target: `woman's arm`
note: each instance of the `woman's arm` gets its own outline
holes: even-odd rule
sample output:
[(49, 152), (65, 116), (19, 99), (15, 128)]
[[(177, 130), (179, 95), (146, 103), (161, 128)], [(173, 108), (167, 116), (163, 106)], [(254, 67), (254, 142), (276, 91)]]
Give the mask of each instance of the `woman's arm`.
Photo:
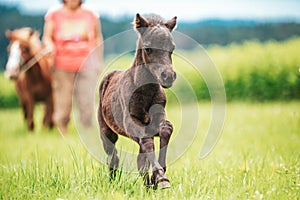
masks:
[(99, 57), (98, 56), (99, 60), (99, 64), (102, 70), (103, 64), (103, 51), (104, 47), (103, 38), (101, 27), (101, 22), (99, 17), (99, 21), (98, 19), (95, 25), (95, 31), (96, 39), (97, 51), (98, 51), (97, 53)]
[(55, 51), (55, 47), (52, 38), (54, 29), (54, 25), (53, 22), (49, 21), (45, 21), (44, 27), (44, 31), (42, 41), (44, 49), (46, 49), (50, 52), (47, 57), (48, 63), (49, 61), (50, 66), (53, 66), (54, 62)]

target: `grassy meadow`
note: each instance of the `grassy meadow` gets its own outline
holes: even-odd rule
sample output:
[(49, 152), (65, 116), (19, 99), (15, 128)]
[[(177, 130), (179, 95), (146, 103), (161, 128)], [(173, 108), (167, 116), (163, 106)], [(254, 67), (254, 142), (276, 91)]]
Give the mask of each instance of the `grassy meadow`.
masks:
[[(299, 58), (300, 37), (281, 42), (271, 41), (264, 43), (254, 41), (241, 44), (233, 44), (225, 47), (211, 46), (206, 50), (223, 79), (227, 95), (226, 114), (222, 133), (212, 152), (202, 160), (199, 155), (206, 135), (212, 121), (212, 107), (207, 89), (198, 71), (185, 59), (178, 54), (174, 56), (174, 66), (180, 77), (168, 94), (170, 100), (167, 109), (168, 119), (173, 122), (175, 128), (168, 153), (168, 169), (166, 174), (171, 182), (171, 188), (166, 190), (145, 190), (140, 176), (134, 171), (128, 171), (121, 165), (115, 181), (110, 182), (107, 166), (90, 155), (79, 138), (74, 120), (70, 125), (68, 136), (62, 137), (56, 128), (49, 130), (42, 127), (42, 106), (38, 105), (35, 111), (36, 130), (28, 133), (15, 93), (13, 83), (0, 75), (0, 199), (149, 199), (283, 199), (300, 200), (300, 89)], [(125, 55), (111, 60), (109, 69), (129, 67), (132, 61), (132, 56)], [(136, 144), (124, 138), (120, 138), (116, 147), (137, 153), (138, 149)], [(190, 98), (191, 92), (188, 86), (192, 88), (196, 98)], [(126, 157), (121, 155), (121, 163), (125, 163)], [(198, 57), (193, 52), (189, 52), (191, 57)], [(174, 154), (181, 156), (171, 159)]]
[[(171, 188), (163, 191), (146, 191), (138, 174), (121, 170), (114, 182), (109, 182), (108, 171), (104, 163), (100, 163), (91, 156), (81, 143), (75, 129), (74, 124), (71, 124), (71, 131), (66, 137), (62, 137), (56, 129), (50, 131), (42, 128), (38, 123), (37, 128), (33, 133), (26, 131), (26, 126), (22, 119), (20, 109), (2, 109), (0, 117), (0, 199), (164, 199), (299, 199), (300, 193), (300, 156), (299, 152), (300, 136), (300, 102), (270, 103), (235, 103), (227, 104), (227, 112), (223, 132), (216, 146), (209, 156), (204, 159), (199, 158), (200, 148), (203, 142), (203, 138), (210, 122), (210, 105), (206, 103), (198, 104), (201, 111), (201, 120), (199, 128), (193, 142), (180, 158), (169, 164), (167, 175), (171, 181)], [(183, 108), (168, 106), (168, 118), (172, 121), (176, 122), (181, 109), (186, 109), (190, 112), (194, 112), (191, 105)], [(36, 117), (36, 122), (42, 117), (40, 109), (38, 106)], [(135, 145), (131, 142), (126, 144), (121, 140), (117, 146)], [(196, 130), (189, 130), (189, 126), (185, 126), (184, 131), (179, 133), (192, 132)], [(181, 127), (175, 126), (175, 133)], [(173, 154), (170, 150), (167, 154)]]

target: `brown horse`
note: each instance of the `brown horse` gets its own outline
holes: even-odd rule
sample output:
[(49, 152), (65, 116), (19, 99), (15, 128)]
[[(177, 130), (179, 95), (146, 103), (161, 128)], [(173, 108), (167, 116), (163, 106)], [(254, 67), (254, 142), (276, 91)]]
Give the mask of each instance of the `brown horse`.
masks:
[(34, 130), (34, 125), (33, 117), (34, 111), (34, 106), (36, 102), (44, 102), (46, 106), (43, 122), (44, 126), (53, 127), (52, 115), (53, 111), (53, 103), (51, 83), (50, 68), (45, 57), (45, 51), (42, 50), (42, 46), (38, 32), (26, 27), (14, 30), (15, 31), (6, 31), (6, 36), (10, 41), (8, 48), (9, 57), (7, 62), (5, 75), (9, 78), (15, 80), (15, 87), (23, 110), (24, 116), (27, 121), (28, 130)]
[[(161, 189), (170, 187), (169, 180), (165, 175), (166, 169), (166, 155), (168, 143), (173, 130), (172, 124), (166, 120), (165, 110), (166, 100), (166, 96), (163, 88), (170, 88), (176, 78), (176, 73), (173, 71), (171, 55), (175, 47), (171, 33), (176, 24), (176, 17), (165, 23), (160, 16), (154, 15), (143, 17), (137, 14), (134, 22), (136, 31), (139, 37), (134, 61), (132, 67), (124, 71), (114, 71), (105, 76), (101, 83), (99, 92), (100, 100), (98, 111), (98, 121), (100, 126), (101, 138), (103, 142), (105, 152), (108, 154), (108, 163), (110, 170), (110, 175), (112, 179), (115, 177), (119, 162), (115, 145), (119, 134), (130, 138), (137, 142), (140, 147), (139, 154), (137, 160), (138, 169), (144, 180), (144, 184), (148, 187), (152, 185)], [(154, 136), (160, 137), (160, 150), (158, 160), (156, 159), (154, 149)], [(152, 176), (150, 181), (149, 175), (150, 163), (152, 167)]]

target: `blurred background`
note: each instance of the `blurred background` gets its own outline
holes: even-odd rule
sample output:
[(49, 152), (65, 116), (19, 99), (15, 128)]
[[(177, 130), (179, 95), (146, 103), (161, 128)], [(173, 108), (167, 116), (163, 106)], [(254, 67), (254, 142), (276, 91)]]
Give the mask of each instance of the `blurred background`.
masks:
[[(300, 80), (299, 75), (300, 59), (298, 55), (300, 47), (300, 1), (294, 0), (267, 0), (261, 1), (257, 0), (251, 1), (242, 0), (236, 1), (220, 1), (216, 0), (206, 1), (187, 0), (183, 2), (176, 2), (168, 0), (156, 2), (142, 0), (122, 1), (113, 0), (109, 1), (87, 0), (85, 6), (90, 7), (96, 12), (100, 14), (104, 39), (108, 38), (124, 31), (132, 29), (132, 22), (136, 13), (157, 13), (167, 19), (177, 16), (178, 20), (177, 31), (185, 34), (203, 46), (222, 75), (226, 89), (227, 100), (255, 100), (259, 101), (274, 100), (291, 100), (300, 98)], [(0, 71), (3, 71), (7, 60), (7, 54), (6, 49), (8, 41), (4, 34), (6, 29), (12, 29), (27, 26), (37, 29), (43, 35), (44, 15), (49, 8), (59, 5), (60, 1), (56, 0), (45, 1), (27, 0), (0, 0)], [(191, 77), (191, 82), (199, 100), (206, 100), (210, 99), (205, 83), (197, 77)], [(0, 94), (0, 107), (14, 107), (19, 105), (16, 95), (6, 88)], [(135, 47), (135, 42), (131, 41), (115, 44), (111, 41), (104, 51), (117, 53), (129, 44)], [(179, 83), (178, 88), (181, 92), (185, 91)], [(183, 50), (193, 52), (188, 46)], [(189, 74), (188, 70), (182, 73)], [(131, 62), (131, 56), (127, 63)]]
[[(173, 190), (154, 193), (144, 190), (142, 180), (137, 176), (120, 171), (117, 181), (110, 185), (108, 178), (108, 171), (105, 165), (94, 160), (79, 139), (74, 121), (72, 121), (70, 134), (62, 139), (56, 129), (48, 130), (42, 127), (42, 108), (38, 107), (35, 112), (37, 128), (33, 134), (27, 130), (20, 108), (13, 81), (4, 78), (8, 40), (5, 36), (5, 30), (27, 26), (36, 29), (43, 35), (44, 16), (48, 8), (59, 5), (60, 0), (0, 0), (0, 162), (0, 199), (300, 199), (300, 157), (299, 153), (300, 135), (300, 50), (300, 0), (186, 0), (182, 1), (168, 0), (84, 0), (85, 5), (100, 14), (104, 39), (109, 42), (105, 44), (105, 61), (107, 65), (106, 71), (116, 68), (128, 68), (133, 62), (133, 52), (123, 53), (124, 49), (135, 49), (135, 39), (123, 41), (108, 39), (124, 31), (132, 30), (132, 22), (136, 13), (156, 13), (168, 20), (177, 15), (178, 21), (176, 32), (185, 34), (173, 55), (174, 68), (179, 75), (173, 87), (167, 91), (168, 99), (167, 110), (168, 118), (174, 125), (175, 131), (171, 139), (175, 149), (169, 148), (167, 156), (174, 156), (187, 143), (187, 148), (183, 155), (171, 165), (167, 173), (171, 181)], [(214, 150), (206, 159), (199, 159), (199, 151), (213, 119), (211, 98), (205, 80), (192, 64), (191, 59), (204, 68), (216, 67), (222, 78), (226, 91), (226, 116), (222, 133)], [(117, 145), (123, 150), (138, 152), (138, 146), (121, 136)], [(200, 45), (198, 49), (184, 41), (185, 38)], [(192, 140), (187, 137), (188, 133), (193, 136)], [(179, 137), (180, 145), (174, 142)], [(128, 158), (121, 154), (122, 159)]]

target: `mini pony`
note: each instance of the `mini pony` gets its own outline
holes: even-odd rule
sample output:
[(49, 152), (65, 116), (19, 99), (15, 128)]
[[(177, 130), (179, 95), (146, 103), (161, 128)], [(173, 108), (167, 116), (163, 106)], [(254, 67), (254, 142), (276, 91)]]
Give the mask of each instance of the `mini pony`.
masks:
[[(151, 15), (144, 17), (137, 14), (135, 18), (134, 25), (136, 31), (138, 35), (137, 47), (133, 64), (130, 68), (124, 71), (113, 71), (105, 76), (100, 85), (99, 93), (100, 97), (98, 112), (98, 121), (100, 128), (100, 133), (105, 152), (108, 154), (108, 162), (111, 180), (115, 177), (119, 162), (117, 151), (115, 144), (118, 139), (118, 134), (130, 138), (140, 146), (137, 161), (138, 170), (143, 177), (145, 186), (163, 189), (170, 187), (169, 179), (165, 176), (166, 170), (166, 156), (169, 140), (173, 131), (173, 126), (166, 118), (165, 112), (166, 96), (163, 88), (170, 88), (177, 77), (173, 69), (171, 56), (175, 48), (175, 46), (171, 32), (174, 28), (176, 24), (176, 17), (166, 22), (159, 15)], [(160, 150), (158, 159), (155, 157), (154, 136), (160, 137)], [(152, 175), (150, 180), (149, 174), (150, 166), (152, 166)]]
[(24, 115), (24, 116), (27, 121), (28, 128), (31, 132), (34, 128), (33, 113), (34, 115), (34, 106), (36, 102), (45, 102), (45, 113), (43, 121), (44, 126), (51, 128), (53, 125), (52, 117), (53, 109), (53, 101), (51, 83), (50, 68), (45, 57), (45, 51), (42, 50), (42, 45), (39, 37), (39, 33), (30, 28), (25, 27), (12, 31), (6, 30), (6, 36), (10, 41), (7, 49), (9, 55), (6, 67), (5, 76), (14, 80), (16, 89)]

